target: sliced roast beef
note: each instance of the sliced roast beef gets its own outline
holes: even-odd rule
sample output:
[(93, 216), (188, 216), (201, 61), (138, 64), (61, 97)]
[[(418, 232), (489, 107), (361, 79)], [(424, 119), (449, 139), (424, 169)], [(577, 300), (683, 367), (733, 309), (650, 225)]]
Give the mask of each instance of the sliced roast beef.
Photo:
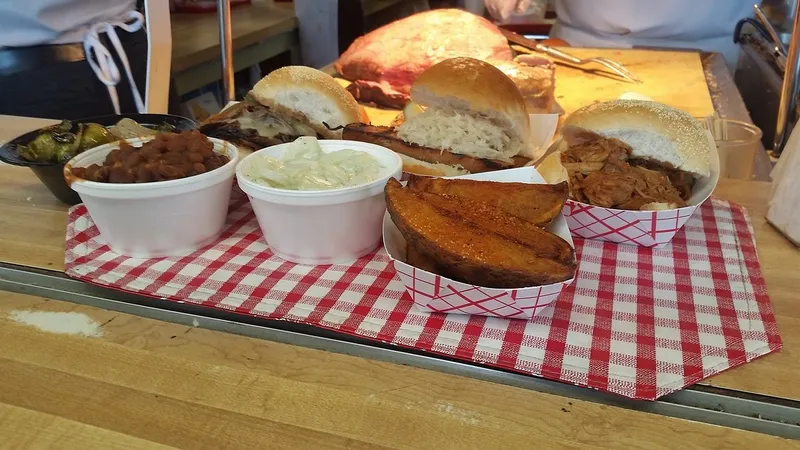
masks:
[(359, 91), (372, 96), (375, 103), (387, 106), (397, 107), (399, 99), (396, 94), (402, 95), (405, 103), (411, 86), (416, 77), (431, 66), (446, 59), (462, 56), (485, 60), (512, 61), (512, 53), (506, 39), (498, 29), (486, 19), (458, 9), (439, 9), (416, 14), (381, 27), (357, 39), (341, 56), (334, 67), (346, 80), (377, 83), (377, 89), (363, 89)]

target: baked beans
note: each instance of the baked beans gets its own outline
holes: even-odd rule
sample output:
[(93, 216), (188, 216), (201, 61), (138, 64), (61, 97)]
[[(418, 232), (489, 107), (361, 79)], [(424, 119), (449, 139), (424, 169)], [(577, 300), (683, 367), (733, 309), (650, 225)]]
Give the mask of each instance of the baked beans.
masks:
[(116, 183), (140, 183), (180, 179), (204, 173), (223, 166), (231, 160), (228, 156), (214, 153), (212, 142), (195, 129), (177, 134), (171, 133), (162, 133), (138, 148), (122, 141), (120, 148), (110, 151), (102, 165), (94, 164), (87, 167), (72, 167), (72, 172), (74, 176), (90, 181)]

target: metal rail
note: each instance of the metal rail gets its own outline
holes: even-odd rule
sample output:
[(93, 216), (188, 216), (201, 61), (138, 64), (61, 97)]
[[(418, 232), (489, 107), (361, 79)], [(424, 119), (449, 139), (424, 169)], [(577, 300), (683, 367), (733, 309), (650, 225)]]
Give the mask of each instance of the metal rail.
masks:
[(231, 17), (231, 9), (230, 0), (218, 0), (218, 12), (220, 41), (221, 61), (223, 71), (222, 75), (224, 90), (224, 98), (223, 104), (226, 105), (235, 99), (234, 73), (232, 40)]
[(789, 132), (793, 118), (792, 116), (797, 107), (798, 82), (800, 78), (800, 2), (795, 2), (793, 10), (793, 24), (790, 43), (788, 51), (786, 66), (781, 92), (773, 151), (775, 155), (780, 155), (789, 137)]
[(517, 387), (569, 398), (594, 402), (628, 409), (795, 439), (800, 439), (800, 402), (738, 391), (697, 386), (666, 396), (655, 402), (638, 401), (563, 383), (486, 367), (389, 345), (302, 324), (246, 316), (191, 304), (152, 299), (95, 286), (71, 279), (58, 272), (0, 263), (0, 290), (33, 295), (72, 302), (164, 321), (294, 345), (405, 365)]

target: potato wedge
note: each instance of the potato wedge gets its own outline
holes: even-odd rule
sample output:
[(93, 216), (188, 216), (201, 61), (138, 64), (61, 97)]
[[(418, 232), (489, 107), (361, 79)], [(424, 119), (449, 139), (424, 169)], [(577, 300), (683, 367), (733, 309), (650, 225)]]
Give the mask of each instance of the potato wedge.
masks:
[(509, 214), (527, 221), (541, 227), (546, 226), (554, 220), (561, 211), (568, 195), (568, 186), (566, 182), (554, 184), (507, 183), (458, 179), (431, 178), (411, 175), (408, 184), (411, 189), (437, 194), (443, 194), (469, 199), (490, 205), (500, 209)]
[[(541, 233), (549, 233), (493, 207), (469, 201), (470, 205), (465, 205), (464, 199), (421, 192), (404, 188), (395, 180), (390, 180), (385, 189), (388, 210), (395, 224), (406, 239), (409, 247), (429, 260), (438, 274), (456, 280), (484, 287), (507, 288), (530, 287), (564, 281), (573, 277), (577, 266), (572, 248), (558, 236), (552, 235), (555, 239), (545, 238)], [(537, 234), (530, 238), (533, 228)]]

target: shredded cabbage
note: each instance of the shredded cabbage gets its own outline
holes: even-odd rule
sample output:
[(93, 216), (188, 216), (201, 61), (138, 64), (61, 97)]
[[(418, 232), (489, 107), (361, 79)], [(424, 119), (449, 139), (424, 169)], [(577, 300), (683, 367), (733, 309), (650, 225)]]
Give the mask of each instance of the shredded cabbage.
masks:
[(364, 184), (379, 178), (384, 168), (374, 157), (364, 152), (346, 149), (327, 153), (323, 152), (316, 137), (300, 137), (291, 144), (280, 158), (264, 155), (254, 155), (248, 166), (243, 168), (244, 175), (254, 182), (274, 188), (296, 190), (328, 190)]
[(520, 139), (509, 134), (508, 126), (503, 126), (497, 121), (485, 114), (467, 113), (455, 109), (451, 107), (429, 107), (421, 113), (416, 113), (405, 117), (405, 122), (397, 128), (399, 138), (409, 142), (426, 147), (448, 149), (454, 153), (469, 155), (474, 157), (504, 160), (508, 161), (520, 151)]

